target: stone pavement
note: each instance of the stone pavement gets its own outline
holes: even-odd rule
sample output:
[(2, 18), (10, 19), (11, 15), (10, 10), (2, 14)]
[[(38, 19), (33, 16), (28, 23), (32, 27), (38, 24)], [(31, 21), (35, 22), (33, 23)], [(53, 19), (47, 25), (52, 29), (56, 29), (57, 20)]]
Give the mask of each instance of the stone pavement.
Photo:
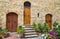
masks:
[[(2, 38), (5, 39), (22, 39), (18, 36), (20, 35), (15, 33), (11, 34), (10, 32), (10, 36), (6, 38)], [(32, 39), (30, 38), (21, 38), (24, 39)]]
[(19, 39), (18, 34), (10, 34), (10, 36), (6, 38), (2, 38), (5, 39)]

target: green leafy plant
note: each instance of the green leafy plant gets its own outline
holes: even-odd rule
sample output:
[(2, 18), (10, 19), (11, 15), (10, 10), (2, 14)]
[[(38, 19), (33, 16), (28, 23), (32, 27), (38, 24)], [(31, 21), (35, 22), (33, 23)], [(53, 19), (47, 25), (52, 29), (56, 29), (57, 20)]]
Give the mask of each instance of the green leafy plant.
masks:
[(56, 33), (56, 31), (58, 28), (57, 29), (58, 23), (55, 21), (53, 24), (53, 28), (55, 31)]
[(49, 35), (45, 38), (48, 39), (56, 39), (56, 37), (51, 35)]
[(3, 33), (1, 26), (0, 29), (0, 39), (2, 39)]
[(17, 27), (17, 32), (22, 39), (25, 35), (24, 34), (25, 31), (23, 27), (22, 26), (18, 26), (20, 27)]
[(39, 23), (35, 24), (37, 23), (33, 23), (33, 27), (37, 33), (43, 33), (43, 28), (42, 24)]
[(54, 23), (53, 23), (54, 28), (55, 27), (59, 24), (55, 21)]
[(43, 33), (43, 28), (42, 24), (38, 23), (37, 26), (38, 24), (39, 33)]
[(57, 31), (60, 36), (60, 25), (58, 25), (58, 30)]
[(56, 34), (57, 33), (59, 32), (59, 24), (55, 21), (53, 24), (53, 28)]
[(50, 28), (47, 23), (44, 23), (43, 30), (44, 33), (48, 32), (47, 33), (50, 31)]
[(55, 33), (58, 34), (58, 39), (60, 39), (60, 27), (59, 29), (60, 26), (58, 26), (57, 31), (56, 29)]
[(53, 28), (55, 32), (55, 34), (58, 34), (58, 36), (59, 34), (58, 39), (60, 39), (60, 27), (59, 23), (57, 23), (56, 20), (53, 24)]
[(38, 33), (42, 33), (45, 34), (44, 37), (48, 37), (49, 32), (50, 30), (50, 28), (47, 23), (41, 24), (39, 23), (35, 24), (37, 23), (33, 23), (33, 27), (37, 33), (38, 35)]
[(8, 31), (7, 28), (4, 28), (3, 31), (5, 33), (9, 32)]
[(7, 29), (6, 28), (2, 29), (0, 26), (0, 37), (5, 36), (3, 35), (7, 33)]
[(44, 36), (44, 37), (48, 37), (50, 29), (50, 28), (47, 23), (44, 23), (43, 26), (42, 30), (45, 35)]
[(0, 32), (2, 32), (2, 28), (0, 26)]
[(18, 26), (20, 27), (17, 27), (17, 33), (24, 33), (25, 31), (23, 27), (22, 26)]
[(35, 23), (33, 23), (33, 27), (38, 34), (40, 30), (39, 31), (39, 26)]

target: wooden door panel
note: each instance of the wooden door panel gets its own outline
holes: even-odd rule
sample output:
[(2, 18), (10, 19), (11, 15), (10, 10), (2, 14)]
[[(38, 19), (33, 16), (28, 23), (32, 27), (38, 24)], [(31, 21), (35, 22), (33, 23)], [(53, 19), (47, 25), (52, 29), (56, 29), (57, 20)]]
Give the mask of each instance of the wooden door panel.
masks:
[(24, 16), (24, 25), (29, 25), (30, 23), (30, 7), (25, 7)]
[(11, 21), (13, 20), (11, 19), (12, 17), (10, 13), (7, 17), (7, 25), (8, 31), (11, 31), (12, 27), (11, 28), (12, 24)]
[(30, 15), (30, 8), (28, 7), (26, 8), (25, 9), (25, 15)]
[(8, 15), (7, 13), (6, 25), (9, 32), (15, 32), (17, 27), (18, 21), (17, 22), (18, 18), (17, 15), (14, 13), (9, 13)]
[(52, 17), (49, 13), (47, 16), (46, 14), (46, 23), (50, 26), (48, 27), (52, 28)]
[(28, 16), (27, 18), (26, 16), (25, 21), (26, 19), (25, 24), (30, 24), (30, 20)]
[(16, 31), (17, 25), (17, 16), (15, 16), (17, 15), (13, 16), (13, 31)]

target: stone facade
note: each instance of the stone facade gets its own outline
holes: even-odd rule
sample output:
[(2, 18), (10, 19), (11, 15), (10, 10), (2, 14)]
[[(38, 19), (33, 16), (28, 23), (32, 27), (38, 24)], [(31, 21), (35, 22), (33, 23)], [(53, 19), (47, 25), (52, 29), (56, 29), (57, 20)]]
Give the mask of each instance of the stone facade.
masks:
[[(45, 22), (45, 15), (49, 13), (53, 15), (53, 19), (52, 17), (53, 22), (56, 20), (58, 20), (59, 22), (60, 18), (60, 0), (0, 0), (0, 21), (1, 19), (0, 24), (3, 28), (4, 27), (6, 26), (6, 14), (8, 14), (10, 12), (14, 12), (18, 14), (18, 26), (21, 25), (23, 25), (23, 21), (24, 17), (23, 19), (24, 11), (23, 13), (24, 9), (24, 3), (25, 1), (29, 1), (31, 4), (31, 26), (33, 22), (37, 22), (35, 23), (41, 22), (39, 23), (44, 22)], [(37, 15), (39, 12), (39, 17), (37, 17)]]

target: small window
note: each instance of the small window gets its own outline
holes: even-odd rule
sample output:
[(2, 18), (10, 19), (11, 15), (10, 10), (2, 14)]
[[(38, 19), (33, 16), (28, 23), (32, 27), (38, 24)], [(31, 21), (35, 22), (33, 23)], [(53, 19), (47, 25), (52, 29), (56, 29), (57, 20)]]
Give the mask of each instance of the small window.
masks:
[(37, 17), (39, 17), (39, 13), (38, 12)]
[(52, 15), (51, 14), (47, 14), (46, 17), (48, 16), (52, 17)]
[(31, 5), (31, 3), (27, 1), (24, 3), (25, 8), (26, 7), (30, 7)]

